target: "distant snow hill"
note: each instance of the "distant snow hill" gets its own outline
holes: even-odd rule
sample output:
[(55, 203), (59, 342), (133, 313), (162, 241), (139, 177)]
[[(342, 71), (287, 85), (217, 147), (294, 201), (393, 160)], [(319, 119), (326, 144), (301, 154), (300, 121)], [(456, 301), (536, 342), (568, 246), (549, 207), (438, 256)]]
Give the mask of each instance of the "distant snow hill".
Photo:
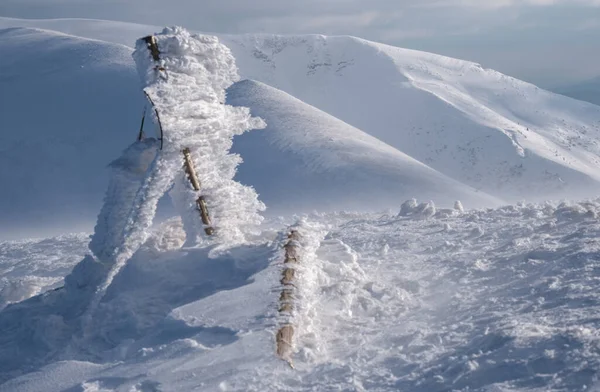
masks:
[[(239, 181), (255, 186), (272, 213), (279, 213), (294, 195), (297, 210), (376, 209), (392, 207), (409, 197), (430, 198), (444, 206), (459, 198), (478, 206), (507, 201), (589, 196), (600, 191), (600, 107), (563, 97), (465, 61), (383, 45), (351, 37), (248, 35), (219, 37), (232, 50), (243, 78), (257, 80), (232, 86), (229, 103), (247, 106), (270, 123), (267, 130), (253, 131), (235, 141), (234, 148), (247, 161), (240, 166)], [(10, 29), (1, 32), (0, 44), (2, 73), (0, 114), (7, 130), (0, 135), (1, 157), (0, 181), (11, 190), (0, 197), (0, 213), (25, 225), (56, 226), (57, 221), (82, 222), (90, 228), (106, 183), (105, 165), (135, 138), (144, 104), (130, 54), (135, 38), (157, 31), (158, 27), (93, 20), (24, 20), (0, 18), (0, 29), (21, 26), (44, 28), (102, 41), (85, 39), (42, 30)]]
[(356, 210), (398, 206), (398, 195), (418, 194), (427, 199), (440, 200), (456, 199), (467, 200), (469, 204), (492, 204), (497, 201), (439, 173), (396, 149), (324, 112), (266, 84), (249, 80), (236, 83), (229, 91), (228, 100), (231, 105), (251, 107), (254, 115), (262, 117), (268, 124), (264, 131), (248, 132), (237, 139), (234, 150), (244, 158), (244, 163), (239, 167), (238, 179), (244, 183), (252, 184), (262, 196), (263, 201), (278, 212), (334, 211), (341, 207)]

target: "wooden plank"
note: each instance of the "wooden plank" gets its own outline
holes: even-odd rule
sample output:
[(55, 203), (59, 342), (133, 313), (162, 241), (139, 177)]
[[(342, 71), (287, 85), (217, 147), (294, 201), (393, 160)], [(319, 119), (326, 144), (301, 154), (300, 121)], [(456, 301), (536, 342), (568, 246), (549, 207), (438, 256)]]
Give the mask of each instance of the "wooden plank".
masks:
[(183, 152), (184, 156), (184, 160), (185, 170), (189, 180), (193, 187), (194, 191), (200, 191), (200, 183), (197, 176), (191, 157), (191, 153), (189, 148), (184, 148)]
[[(186, 175), (192, 186), (195, 191), (199, 192), (201, 188), (201, 185), (196, 172), (194, 166), (189, 148), (183, 148), (184, 164)], [(196, 206), (200, 213), (202, 222), (205, 226), (204, 230), (206, 234), (210, 236), (210, 235), (214, 234), (214, 229), (210, 226), (213, 226), (208, 212), (207, 204), (204, 198), (201, 194), (196, 201)]]

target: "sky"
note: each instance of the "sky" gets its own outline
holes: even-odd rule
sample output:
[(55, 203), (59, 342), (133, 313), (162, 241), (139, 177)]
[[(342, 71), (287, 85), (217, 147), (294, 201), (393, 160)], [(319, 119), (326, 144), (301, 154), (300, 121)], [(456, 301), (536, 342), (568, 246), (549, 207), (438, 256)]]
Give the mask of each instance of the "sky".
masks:
[(207, 32), (234, 33), (256, 32), (288, 34), (305, 33), (317, 33), (331, 35), (352, 35), (397, 46), (428, 51), (478, 62), (485, 66), (548, 88), (564, 86), (600, 76), (600, 0), (159, 0), (0, 0), (0, 16), (23, 18), (88, 18), (114, 20), (159, 25), (181, 25), (187, 28)]

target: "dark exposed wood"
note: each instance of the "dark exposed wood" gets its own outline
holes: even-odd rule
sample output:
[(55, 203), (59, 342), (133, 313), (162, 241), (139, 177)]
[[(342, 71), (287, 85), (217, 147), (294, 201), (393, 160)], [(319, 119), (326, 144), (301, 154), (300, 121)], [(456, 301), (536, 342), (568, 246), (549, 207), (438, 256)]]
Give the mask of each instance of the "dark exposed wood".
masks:
[(159, 113), (153, 101), (148, 93), (144, 90), (143, 92), (150, 103), (152, 107), (153, 107), (157, 122), (159, 126), (160, 135), (159, 139), (161, 142), (160, 148), (162, 151), (163, 147), (163, 136), (164, 136), (162, 124), (159, 114)]
[(146, 44), (149, 50), (154, 61), (157, 62), (160, 60), (160, 52), (157, 44), (156, 37), (152, 35), (150, 35), (142, 38)]
[(136, 140), (140, 141), (144, 139), (144, 134), (143, 130), (145, 118), (146, 112), (146, 106), (144, 106), (143, 114), (141, 122), (140, 129), (138, 135), (138, 139)]

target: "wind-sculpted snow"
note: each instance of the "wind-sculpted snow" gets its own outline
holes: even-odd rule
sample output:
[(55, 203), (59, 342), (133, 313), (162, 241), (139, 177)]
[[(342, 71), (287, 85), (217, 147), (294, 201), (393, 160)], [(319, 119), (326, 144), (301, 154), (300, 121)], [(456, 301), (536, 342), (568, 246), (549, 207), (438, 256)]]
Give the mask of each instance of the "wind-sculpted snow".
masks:
[(0, 313), (0, 347), (1, 391), (96, 390), (130, 391), (135, 390), (179, 391), (279, 391), (346, 390), (369, 391), (509, 391), (524, 390), (569, 391), (596, 390), (599, 365), (600, 303), (597, 286), (600, 257), (600, 201), (534, 205), (524, 204), (486, 210), (465, 210), (459, 202), (454, 209), (433, 208), (431, 202), (410, 201), (389, 216), (344, 213), (306, 216), (301, 227), (310, 246), (297, 276), (302, 305), (297, 315), (298, 330), (293, 357), (296, 370), (276, 358), (274, 351), (281, 256), (279, 236), (272, 230), (288, 227), (272, 221), (257, 242), (234, 248), (215, 259), (208, 258), (209, 249), (180, 249), (186, 236), (179, 221), (170, 221), (159, 228), (118, 275), (98, 308), (98, 317), (86, 341), (70, 341), (78, 332), (78, 296), (86, 294), (84, 286), (74, 291), (84, 279), (79, 267), (65, 280), (68, 287), (9, 306)]
[(99, 216), (89, 247), (93, 254), (101, 260), (109, 261), (121, 244), (122, 237), (131, 217), (132, 209), (137, 207), (135, 203), (136, 197), (149, 168), (157, 153), (159, 142), (153, 138), (148, 138), (133, 144), (125, 150), (122, 156), (111, 164), (111, 176), (105, 198), (105, 202)]

